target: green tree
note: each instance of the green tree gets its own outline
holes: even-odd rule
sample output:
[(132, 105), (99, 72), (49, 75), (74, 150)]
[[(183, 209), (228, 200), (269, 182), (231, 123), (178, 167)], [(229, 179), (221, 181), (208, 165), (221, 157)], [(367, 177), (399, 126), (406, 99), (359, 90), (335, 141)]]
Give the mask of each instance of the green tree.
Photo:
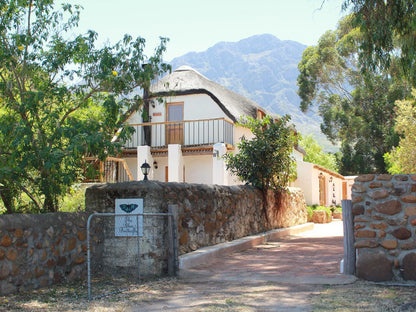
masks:
[[(140, 96), (129, 96), (149, 85), (153, 77), (168, 70), (169, 66), (162, 62), (162, 55), (166, 48), (167, 39), (161, 38), (160, 46), (156, 48), (154, 55), (147, 60), (143, 52), (145, 40), (141, 38), (134, 39), (128, 35), (115, 45), (95, 48), (96, 33), (92, 31), (68, 40), (69, 31), (77, 27), (80, 6), (65, 4), (57, 11), (52, 0), (0, 0), (0, 129), (0, 183), (4, 185), (1, 190), (1, 197), (9, 212), (17, 211), (16, 200), (23, 192), (31, 199), (33, 211), (46, 212), (57, 210), (58, 198), (67, 191), (68, 187), (81, 179), (84, 155), (93, 155), (102, 158), (116, 154), (132, 129), (123, 126), (123, 114), (139, 107), (142, 103)], [(111, 142), (116, 129), (121, 129), (118, 142)], [(150, 65), (143, 68), (145, 60)]]
[(311, 134), (300, 139), (299, 144), (303, 148), (304, 148), (306, 152), (306, 156), (304, 156), (304, 161), (319, 165), (324, 167), (335, 172), (338, 172), (337, 160), (334, 154), (326, 153), (322, 150), (322, 147), (318, 143)]
[(353, 24), (361, 30), (363, 39), (360, 43), (360, 56), (363, 67), (372, 70), (379, 68), (387, 69), (395, 62), (394, 59), (399, 56), (399, 62), (408, 80), (414, 85), (416, 84), (416, 41), (414, 38), (416, 30), (416, 6), (414, 0), (391, 0), (387, 1), (375, 0), (345, 0), (343, 5), (344, 9), (351, 9), (354, 13)]
[(352, 152), (340, 159), (340, 174), (357, 174), (377, 172), (381, 173), (386, 171), (383, 155), (398, 143), (398, 136), (394, 131), (395, 101), (403, 98), (409, 93), (409, 87), (403, 77), (400, 67), (393, 64), (388, 71), (378, 70), (362, 72), (360, 60), (358, 56), (363, 38), (359, 29), (352, 26), (353, 14), (341, 20), (336, 31), (328, 31), (320, 39), (317, 46), (309, 47), (304, 51), (301, 61), (298, 66), (299, 70), (298, 83), (299, 88), (298, 93), (301, 98), (301, 110), (305, 112), (312, 107), (316, 105), (323, 120), (321, 126), (322, 132), (334, 143), (340, 142), (344, 151)]
[(415, 88), (412, 92), (412, 100), (397, 101), (397, 111), (395, 129), (401, 136), (399, 145), (390, 152), (385, 154), (385, 158), (388, 165), (388, 170), (390, 174), (412, 173), (416, 173), (416, 91)]
[(248, 117), (241, 121), (240, 125), (251, 130), (254, 137), (250, 140), (243, 138), (237, 145), (239, 152), (236, 154), (229, 154), (225, 155), (227, 169), (232, 173), (239, 177), (242, 181), (247, 182), (260, 189), (266, 192), (270, 189), (280, 190), (286, 187), (291, 179), (294, 178), (296, 170), (295, 166), (295, 162), (292, 156), (293, 149), (297, 142), (297, 138), (293, 130), (292, 126), (288, 124), (290, 117), (286, 115), (278, 119), (274, 120), (269, 116), (259, 120)]

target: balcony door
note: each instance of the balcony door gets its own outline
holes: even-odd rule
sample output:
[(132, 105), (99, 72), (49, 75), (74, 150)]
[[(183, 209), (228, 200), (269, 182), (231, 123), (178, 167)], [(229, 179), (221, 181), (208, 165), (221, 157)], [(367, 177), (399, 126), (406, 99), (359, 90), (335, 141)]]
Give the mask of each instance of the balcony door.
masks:
[(166, 134), (167, 144), (178, 144), (183, 145), (184, 141), (184, 129), (182, 121), (183, 121), (183, 102), (178, 103), (167, 103), (167, 122), (175, 122), (177, 121), (181, 123), (168, 123), (166, 126)]

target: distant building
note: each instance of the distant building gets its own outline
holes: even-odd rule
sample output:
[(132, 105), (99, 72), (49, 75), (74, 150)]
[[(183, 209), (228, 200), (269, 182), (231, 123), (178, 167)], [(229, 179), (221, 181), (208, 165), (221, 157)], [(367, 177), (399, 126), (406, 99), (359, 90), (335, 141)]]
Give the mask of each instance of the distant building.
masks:
[(351, 199), (351, 188), (354, 181), (355, 177), (345, 177), (324, 167), (303, 161), (303, 157), (301, 158), (297, 158), (297, 178), (291, 185), (299, 188), (303, 190), (305, 199), (307, 205), (336, 206), (341, 206), (341, 200), (346, 199)]

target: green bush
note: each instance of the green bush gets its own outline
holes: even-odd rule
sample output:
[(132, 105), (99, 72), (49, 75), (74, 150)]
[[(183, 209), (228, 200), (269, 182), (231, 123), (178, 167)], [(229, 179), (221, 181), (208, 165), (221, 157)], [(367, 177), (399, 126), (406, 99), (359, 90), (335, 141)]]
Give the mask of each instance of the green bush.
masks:
[(60, 199), (59, 204), (59, 211), (64, 212), (68, 212), (85, 211), (85, 189), (86, 187), (80, 184), (76, 184), (71, 187), (69, 193)]
[(312, 219), (313, 213), (314, 210), (312, 206), (307, 206), (308, 221)]
[(327, 213), (328, 217), (330, 217), (332, 216), (332, 212), (336, 209), (333, 210), (334, 207), (328, 207), (317, 205), (313, 205), (311, 206), (307, 206), (308, 217), (311, 219), (314, 211), (324, 211)]
[[(70, 187), (68, 193), (64, 196), (59, 199), (59, 204), (58, 211), (63, 212), (68, 212), (85, 211), (85, 190), (88, 185), (77, 184)], [(38, 213), (42, 212), (35, 207), (30, 199), (26, 194), (22, 192), (19, 197), (16, 201), (16, 209), (13, 213)], [(0, 214), (6, 214), (6, 209), (0, 199)]]

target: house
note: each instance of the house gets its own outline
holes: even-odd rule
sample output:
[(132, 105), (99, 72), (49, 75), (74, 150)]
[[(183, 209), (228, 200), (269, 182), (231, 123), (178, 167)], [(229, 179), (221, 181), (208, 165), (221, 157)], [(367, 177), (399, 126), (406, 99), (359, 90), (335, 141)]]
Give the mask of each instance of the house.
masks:
[(241, 116), (249, 116), (255, 118), (260, 118), (270, 113), (252, 101), (208, 79), (192, 68), (184, 65), (151, 86), (149, 94), (149, 122), (144, 124), (141, 111), (135, 112), (127, 119), (127, 123), (135, 129), (135, 133), (125, 145), (122, 157), (125, 161), (134, 179), (139, 180), (144, 179), (139, 166), (146, 162), (152, 167), (148, 179), (170, 182), (181, 182), (230, 185), (241, 183), (229, 174), (226, 169), (224, 160), (221, 156), (232, 151), (236, 153), (236, 144), (242, 136), (251, 138), (251, 132), (246, 128), (236, 125)]
[(322, 166), (303, 161), (303, 155), (299, 154), (296, 158), (297, 164), (297, 178), (291, 185), (299, 188), (303, 190), (305, 199), (307, 205), (336, 206), (341, 206), (341, 200), (346, 199), (351, 199), (351, 189), (355, 177), (345, 177)]
[[(119, 158), (118, 175), (124, 173), (131, 180), (143, 180), (143, 175), (139, 167), (146, 162), (151, 166), (148, 179), (168, 182), (182, 182), (227, 185), (242, 184), (227, 172), (223, 155), (232, 152), (238, 152), (236, 144), (244, 137), (248, 139), (252, 137), (251, 131), (235, 123), (243, 116), (261, 118), (271, 114), (254, 102), (208, 79), (191, 67), (183, 66), (151, 85), (150, 89), (148, 122), (143, 122), (142, 111), (133, 112), (127, 119), (127, 123), (134, 128), (135, 132), (123, 148), (123, 155)], [(305, 200), (308, 205), (318, 204), (327, 206), (340, 205), (341, 199), (348, 198), (348, 188), (344, 177), (323, 167), (302, 161), (305, 151), (298, 145), (292, 153), (297, 163), (297, 179), (291, 185), (302, 189), (305, 194)], [(111, 175), (114, 179), (114, 170), (106, 170), (115, 168), (113, 163), (102, 165), (102, 175)]]

